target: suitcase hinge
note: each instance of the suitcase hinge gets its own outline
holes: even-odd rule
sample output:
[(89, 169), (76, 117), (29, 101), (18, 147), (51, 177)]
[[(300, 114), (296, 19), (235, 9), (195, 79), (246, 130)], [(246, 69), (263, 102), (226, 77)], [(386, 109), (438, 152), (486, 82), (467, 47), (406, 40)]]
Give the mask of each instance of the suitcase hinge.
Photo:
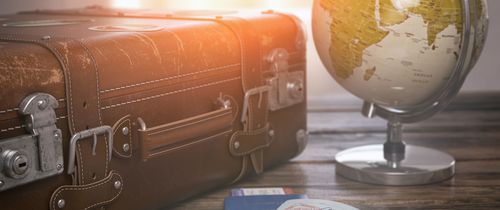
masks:
[(30, 134), (12, 138), (0, 141), (0, 191), (2, 191), (42, 179), (62, 173), (64, 169), (62, 142), (62, 135), (61, 130), (56, 127), (57, 118), (54, 110), (59, 106), (58, 102), (53, 96), (43, 93), (35, 93), (25, 98), (20, 106), (20, 114), (27, 116), (25, 127)]

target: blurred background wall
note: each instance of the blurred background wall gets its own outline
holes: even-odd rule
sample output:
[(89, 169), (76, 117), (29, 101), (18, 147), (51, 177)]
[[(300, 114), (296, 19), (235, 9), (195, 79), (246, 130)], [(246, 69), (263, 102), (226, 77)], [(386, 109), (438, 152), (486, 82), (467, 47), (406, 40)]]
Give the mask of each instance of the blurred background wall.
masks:
[[(1, 0), (0, 5), (0, 14), (12, 13), (24, 10), (74, 8), (95, 4), (124, 8), (153, 8), (157, 9), (161, 8), (178, 9), (255, 9), (259, 10), (270, 9), (292, 12), (304, 20), (310, 30), (311, 11), (312, 0)], [(500, 91), (500, 39), (500, 12), (500, 0), (489, 0), (489, 8), (491, 21), (489, 39), (483, 55), (478, 64), (469, 77), (462, 91), (465, 92), (483, 92)], [(309, 84), (315, 84), (309, 86), (309, 95), (311, 101), (338, 99), (354, 100), (354, 98), (335, 83), (325, 71), (315, 51), (313, 41), (309, 39), (308, 61), (309, 75), (308, 74)], [(311, 30), (308, 35), (311, 39)]]
[(110, 6), (113, 0), (0, 0), (0, 14), (5, 14), (14, 13), (20, 11), (32, 10), (39, 9), (62, 9), (71, 8), (82, 7), (94, 4), (106, 5)]

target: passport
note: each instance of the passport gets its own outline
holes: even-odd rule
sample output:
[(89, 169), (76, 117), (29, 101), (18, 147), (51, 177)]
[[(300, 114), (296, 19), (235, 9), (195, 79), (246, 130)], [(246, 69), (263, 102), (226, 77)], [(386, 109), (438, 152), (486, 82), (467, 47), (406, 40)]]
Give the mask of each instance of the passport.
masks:
[(358, 210), (360, 209), (341, 203), (332, 201), (315, 199), (299, 199), (297, 200), (289, 200), (282, 204), (277, 210)]
[(231, 190), (231, 196), (247, 196), (266, 195), (282, 195), (295, 194), (291, 188), (285, 187), (278, 187), (274, 188), (236, 188)]
[(279, 208), (282, 204), (289, 200), (298, 199), (305, 199), (308, 197), (304, 195), (259, 195), (255, 196), (241, 196), (229, 197), (225, 198), (224, 203), (224, 210), (275, 210)]

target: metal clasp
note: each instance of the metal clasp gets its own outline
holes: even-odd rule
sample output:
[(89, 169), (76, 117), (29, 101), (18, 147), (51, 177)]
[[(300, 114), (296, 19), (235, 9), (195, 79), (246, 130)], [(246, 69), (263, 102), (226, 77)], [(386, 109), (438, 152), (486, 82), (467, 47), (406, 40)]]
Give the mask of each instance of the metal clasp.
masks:
[(305, 100), (305, 71), (289, 71), (289, 63), (290, 55), (286, 49), (280, 48), (271, 51), (265, 60), (271, 65), (270, 70), (274, 73), (272, 77), (266, 79), (267, 84), (272, 87), (269, 96), (269, 107), (271, 111), (276, 111), (301, 103)]
[(63, 173), (64, 164), (63, 157), (63, 151), (62, 134), (61, 130), (57, 128), (57, 117), (55, 111), (59, 105), (58, 100), (51, 95), (46, 93), (35, 93), (26, 97), (22, 102), (19, 108), (19, 114), (26, 117), (26, 121), (24, 126), (30, 134), (0, 140), (0, 192), (6, 190)]
[(245, 123), (247, 120), (247, 116), (249, 107), (249, 103), (250, 97), (255, 95), (259, 94), (259, 104), (261, 104), (261, 101), (263, 96), (262, 95), (267, 92), (268, 94), (271, 90), (271, 87), (267, 85), (266, 86), (262, 86), (248, 90), (245, 94), (242, 113), (241, 122)]
[(95, 128), (91, 129), (80, 132), (72, 136), (70, 143), (69, 153), (68, 170), (68, 174), (70, 175), (74, 173), (75, 169), (76, 147), (77, 142), (82, 139), (93, 137), (94, 142), (93, 147), (93, 154), (95, 154), (95, 150), (97, 142), (97, 136), (100, 135), (107, 134), (108, 140), (108, 153), (109, 155), (108, 160), (110, 161), (112, 157), (113, 141), (113, 129), (109, 126), (102, 126)]

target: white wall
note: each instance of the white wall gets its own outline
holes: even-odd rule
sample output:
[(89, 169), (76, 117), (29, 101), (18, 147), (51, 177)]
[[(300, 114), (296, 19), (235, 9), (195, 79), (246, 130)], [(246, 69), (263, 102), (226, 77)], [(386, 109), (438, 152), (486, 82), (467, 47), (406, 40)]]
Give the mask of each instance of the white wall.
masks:
[(500, 21), (500, 0), (489, 0), (489, 9), (490, 23), (489, 34), (487, 42), (486, 47), (478, 63), (473, 71), (468, 78), (467, 82), (464, 86), (463, 91), (500, 91)]
[(75, 8), (79, 8), (91, 5), (99, 4), (100, 5), (110, 5), (110, 0), (0, 0), (0, 14), (10, 14), (15, 13), (21, 11), (26, 11), (38, 9), (60, 9)]

